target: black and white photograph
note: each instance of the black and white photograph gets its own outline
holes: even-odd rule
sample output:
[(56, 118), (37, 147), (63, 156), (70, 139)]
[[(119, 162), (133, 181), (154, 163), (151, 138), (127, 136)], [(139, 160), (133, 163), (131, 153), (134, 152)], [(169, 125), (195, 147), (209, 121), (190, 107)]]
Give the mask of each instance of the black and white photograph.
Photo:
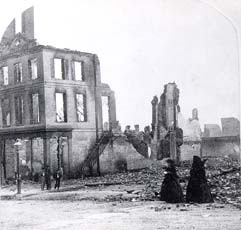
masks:
[(241, 0), (39, 0), (1, 0), (0, 15), (0, 221), (0, 230), (181, 230), (241, 230), (241, 224), (240, 86), (241, 66)]

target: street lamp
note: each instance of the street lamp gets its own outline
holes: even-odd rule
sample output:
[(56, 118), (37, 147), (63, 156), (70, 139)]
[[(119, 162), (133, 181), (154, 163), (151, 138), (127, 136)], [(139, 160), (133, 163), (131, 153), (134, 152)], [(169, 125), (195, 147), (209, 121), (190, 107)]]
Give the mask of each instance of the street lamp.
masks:
[(18, 138), (14, 144), (14, 146), (16, 150), (17, 167), (17, 194), (21, 194), (21, 180), (20, 169), (19, 154), (19, 149), (21, 145), (22, 147), (22, 145), (19, 139)]

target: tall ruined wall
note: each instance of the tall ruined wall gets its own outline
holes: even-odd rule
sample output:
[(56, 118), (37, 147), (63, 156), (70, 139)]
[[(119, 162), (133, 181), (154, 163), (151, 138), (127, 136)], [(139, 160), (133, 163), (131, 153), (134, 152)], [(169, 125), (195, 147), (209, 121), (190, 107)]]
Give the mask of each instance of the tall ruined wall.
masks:
[(100, 165), (101, 171), (102, 173), (113, 172), (117, 172), (120, 170), (120, 166), (118, 162), (126, 162), (127, 171), (128, 170), (132, 170), (137, 169), (144, 168), (150, 165), (151, 164), (151, 160), (146, 159), (145, 157), (138, 153), (131, 143), (129, 143), (125, 137), (121, 136), (114, 140), (113, 145), (109, 144), (107, 146), (104, 151), (100, 157)]
[(169, 83), (164, 86), (164, 90), (160, 97), (160, 100), (158, 104), (158, 100), (157, 96), (154, 97), (152, 101), (152, 132), (156, 135), (157, 139), (163, 139), (166, 134), (167, 130), (171, 127), (176, 126), (178, 126), (177, 111), (178, 104), (179, 98), (179, 89), (178, 89), (176, 84), (174, 83)]
[(174, 158), (178, 161), (180, 150), (180, 146), (182, 143), (183, 133), (179, 127), (178, 129), (178, 116), (177, 116), (179, 108), (178, 102), (179, 100), (179, 90), (175, 82), (169, 83), (164, 86), (164, 90), (160, 97), (160, 100), (158, 104), (158, 98), (155, 96), (152, 101), (152, 129), (153, 139), (151, 147), (152, 151), (152, 156), (157, 156), (157, 159), (161, 159), (164, 157), (170, 157)]

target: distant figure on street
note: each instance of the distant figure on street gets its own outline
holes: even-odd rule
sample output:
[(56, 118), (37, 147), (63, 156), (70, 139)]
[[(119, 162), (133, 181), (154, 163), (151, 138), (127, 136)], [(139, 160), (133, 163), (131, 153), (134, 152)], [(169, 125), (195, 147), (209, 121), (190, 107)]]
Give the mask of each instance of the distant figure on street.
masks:
[(55, 175), (55, 181), (56, 179), (55, 185), (55, 189), (59, 190), (60, 186), (60, 182), (63, 174), (62, 171), (62, 167), (61, 169), (57, 169)]
[(160, 196), (160, 200), (165, 201), (168, 203), (179, 203), (184, 202), (184, 198), (181, 186), (179, 182), (179, 178), (176, 172), (176, 169), (174, 165), (174, 161), (170, 159), (168, 159), (166, 160), (165, 171), (165, 175), (161, 188)]
[(187, 202), (204, 203), (209, 203), (213, 202), (213, 200), (209, 186), (208, 187), (205, 171), (205, 167), (204, 167), (206, 160), (202, 161), (200, 157), (194, 155), (193, 160), (192, 167), (190, 171), (190, 177), (187, 188), (186, 199)]

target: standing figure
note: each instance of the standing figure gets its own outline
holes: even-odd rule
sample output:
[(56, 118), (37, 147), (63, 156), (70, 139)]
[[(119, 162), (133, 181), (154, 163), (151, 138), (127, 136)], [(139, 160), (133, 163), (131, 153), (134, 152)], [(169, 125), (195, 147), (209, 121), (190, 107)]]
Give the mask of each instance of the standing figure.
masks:
[(63, 173), (62, 172), (62, 167), (61, 169), (57, 169), (55, 174), (55, 178), (56, 182), (55, 183), (55, 190), (57, 188), (59, 191), (60, 185), (60, 181), (62, 177)]
[(165, 171), (165, 175), (161, 188), (160, 196), (160, 200), (165, 201), (169, 203), (179, 203), (184, 202), (184, 198), (181, 186), (179, 182), (179, 178), (176, 172), (175, 166), (174, 165), (174, 161), (170, 159), (168, 159), (166, 160)]
[(192, 167), (190, 171), (190, 177), (187, 188), (186, 199), (187, 202), (204, 203), (209, 203), (213, 202), (213, 200), (209, 186), (208, 186), (205, 172), (205, 168), (204, 165), (206, 160), (202, 161), (200, 157), (196, 156), (193, 156), (193, 160)]
[(45, 169), (43, 165), (41, 172), (41, 190), (45, 190), (44, 189), (46, 182)]

